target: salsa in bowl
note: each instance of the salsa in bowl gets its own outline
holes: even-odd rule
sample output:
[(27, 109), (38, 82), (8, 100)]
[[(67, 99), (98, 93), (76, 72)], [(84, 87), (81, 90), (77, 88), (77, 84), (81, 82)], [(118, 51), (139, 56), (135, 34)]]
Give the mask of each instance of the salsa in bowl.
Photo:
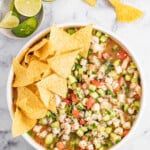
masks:
[[(141, 108), (142, 90), (141, 76), (139, 70), (135, 61), (131, 54), (124, 45), (119, 42), (115, 37), (99, 28), (88, 25), (86, 26), (72, 25), (60, 27), (54, 26), (50, 30), (48, 29), (43, 33), (38, 35), (36, 39), (30, 42), (25, 46), (20, 54), (13, 61), (13, 68), (14, 72), (11, 70), (10, 78), (8, 88), (10, 96), (8, 96), (9, 106), (12, 115), (14, 113), (13, 120), (12, 132), (14, 136), (18, 136), (26, 132), (25, 137), (37, 148), (60, 150), (106, 150), (112, 148), (126, 137), (134, 125), (135, 122)], [(16, 125), (22, 125), (19, 130)], [(23, 121), (27, 119), (27, 123)]]

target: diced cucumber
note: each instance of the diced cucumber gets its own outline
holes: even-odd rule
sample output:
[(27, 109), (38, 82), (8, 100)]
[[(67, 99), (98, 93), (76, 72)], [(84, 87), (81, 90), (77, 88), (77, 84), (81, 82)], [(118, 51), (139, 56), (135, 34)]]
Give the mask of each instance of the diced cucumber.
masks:
[(111, 127), (107, 127), (105, 130), (106, 133), (110, 134), (112, 132), (112, 128)]
[(76, 89), (78, 87), (78, 83), (76, 82), (75, 82), (71, 84), (71, 89)]
[(132, 69), (136, 69), (137, 67), (135, 63), (133, 61), (132, 63), (131, 61), (130, 66)]
[(84, 132), (80, 129), (76, 132), (79, 137), (82, 137), (84, 134)]
[(33, 131), (31, 130), (27, 132), (28, 134), (28, 135), (32, 136)]
[(94, 92), (96, 90), (96, 86), (95, 86), (91, 84), (89, 86), (89, 90)]
[(47, 118), (41, 118), (39, 121), (40, 126), (41, 125), (45, 125), (46, 123), (45, 119)]
[(98, 31), (97, 31), (95, 35), (98, 37), (100, 37), (102, 34), (102, 32)]
[(67, 33), (69, 33), (71, 35), (75, 33), (76, 32), (74, 28), (69, 28), (68, 30), (67, 28)]
[(105, 131), (105, 127), (101, 125), (100, 124), (97, 128), (99, 132), (101, 132)]
[(107, 74), (111, 77), (116, 79), (117, 78), (118, 78), (117, 72), (113, 70), (111, 71)]
[(79, 68), (78, 71), (79, 75), (83, 74), (83, 68)]
[(104, 90), (100, 88), (100, 89), (97, 90), (97, 92), (101, 95), (99, 96), (104, 97), (106, 94)]
[(106, 35), (102, 35), (100, 38), (100, 41), (103, 43), (107, 42), (108, 38)]
[(111, 119), (110, 115), (106, 114), (103, 118), (103, 121), (109, 121)]
[(59, 121), (56, 121), (52, 123), (51, 126), (53, 128), (59, 128), (60, 124)]
[(121, 59), (116, 59), (115, 61), (114, 59), (113, 65), (115, 66), (119, 66), (121, 61), (119, 60)]
[(127, 111), (129, 107), (129, 105), (125, 103), (121, 106), (123, 107), (123, 111), (126, 112), (127, 112)]
[(82, 111), (86, 109), (85, 108), (81, 103), (78, 103), (76, 106), (77, 109)]
[(106, 95), (112, 95), (113, 94), (111, 90), (107, 89), (109, 90), (106, 90)]
[(131, 81), (133, 83), (138, 83), (138, 78), (132, 78)]
[(100, 95), (96, 92), (91, 92), (90, 95), (91, 96), (95, 99), (97, 99), (99, 96)]
[(73, 75), (69, 75), (68, 79), (68, 83), (71, 84), (78, 81), (76, 79)]
[(84, 126), (80, 128), (83, 132), (87, 132), (88, 130), (88, 128)]
[(49, 119), (50, 118), (55, 119), (56, 118), (56, 114), (52, 113), (49, 111), (48, 111), (46, 115)]
[(52, 134), (48, 134), (45, 139), (45, 143), (46, 145), (50, 145), (53, 141), (53, 135)]
[(117, 143), (121, 140), (121, 136), (118, 135), (114, 133), (112, 133), (110, 134), (110, 138), (112, 142), (112, 143), (116, 144)]
[(95, 143), (94, 144), (96, 149), (102, 148), (101, 147), (101, 143), (99, 142)]
[(83, 99), (84, 97), (84, 93), (82, 89), (78, 88), (76, 88), (76, 92), (77, 96), (79, 99)]
[(112, 48), (112, 52), (116, 52), (119, 48), (119, 46), (115, 44)]
[(90, 130), (94, 130), (93, 129), (97, 128), (96, 124), (92, 123), (94, 124), (90, 124), (86, 127)]
[(125, 80), (128, 81), (132, 80), (131, 79), (131, 75), (126, 74), (125, 76)]

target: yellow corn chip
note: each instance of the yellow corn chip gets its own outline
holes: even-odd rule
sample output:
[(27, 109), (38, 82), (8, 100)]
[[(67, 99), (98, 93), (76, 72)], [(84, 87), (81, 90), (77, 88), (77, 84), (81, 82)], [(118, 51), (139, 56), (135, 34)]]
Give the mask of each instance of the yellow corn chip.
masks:
[(63, 97), (64, 98), (66, 97), (67, 91), (67, 83), (66, 79), (62, 78), (55, 74), (53, 74), (49, 76), (37, 83), (38, 88), (39, 87), (42, 87), (58, 95)]
[(48, 41), (48, 39), (44, 38), (43, 39), (30, 48), (26, 54), (24, 59), (25, 63), (29, 63), (30, 59), (30, 56), (34, 54), (33, 53), (43, 47)]
[(85, 2), (92, 6), (96, 6), (96, 0), (84, 0)]
[(56, 111), (56, 102), (55, 95), (51, 93), (51, 92), (46, 89), (42, 87), (38, 86), (38, 88), (40, 95), (41, 99), (46, 107), (48, 109), (55, 113)]
[(81, 54), (83, 57), (87, 57), (90, 46), (90, 44), (92, 36), (92, 28), (93, 26), (92, 25), (88, 25), (88, 26), (82, 28), (73, 34), (72, 36), (76, 39), (81, 43), (83, 44), (83, 48), (81, 52)]
[(79, 49), (78, 51), (74, 51), (69, 53), (66, 53), (61, 55), (57, 55), (49, 59), (48, 60), (49, 66), (50, 64), (51, 69), (59, 75), (65, 78), (66, 78), (70, 75), (72, 67), (73, 67), (75, 60), (75, 59), (80, 51)]
[(13, 83), (13, 87), (19, 87), (28, 85), (32, 83), (33, 81), (28, 75), (26, 69), (27, 68), (25, 68), (21, 65), (19, 63), (17, 59), (13, 59), (13, 68), (15, 76)]
[(121, 22), (131, 22), (136, 20), (140, 18), (143, 14), (144, 13), (140, 10), (131, 6), (125, 4), (121, 4), (118, 0), (109, 0), (110, 2), (114, 7), (116, 12), (117, 18), (118, 21)]
[(42, 62), (37, 60), (32, 60), (27, 69), (27, 73), (34, 82), (40, 80), (41, 79), (43, 74), (48, 72), (46, 71), (49, 71), (49, 67), (48, 64)]
[(47, 109), (46, 108), (40, 100), (32, 91), (25, 87), (19, 87), (18, 89), (18, 93), (17, 106), (24, 112), (26, 116), (32, 119), (37, 119), (41, 118), (45, 116), (47, 112)]
[(45, 60), (49, 55), (53, 55), (49, 52), (51, 52), (50, 49), (50, 42), (48, 41), (45, 45), (38, 50), (34, 51), (34, 55), (36, 56), (41, 60)]
[(17, 108), (13, 119), (12, 131), (13, 137), (15, 137), (21, 135), (25, 133), (34, 127), (36, 123), (36, 120), (35, 119), (31, 119), (26, 116), (25, 115), (24, 113)]
[(50, 36), (51, 51), (53, 51), (57, 53), (55, 54), (59, 54), (72, 51), (78, 49), (82, 48), (82, 43), (77, 40), (72, 36), (65, 31), (61, 28), (58, 27), (54, 25), (53, 27), (52, 25)]

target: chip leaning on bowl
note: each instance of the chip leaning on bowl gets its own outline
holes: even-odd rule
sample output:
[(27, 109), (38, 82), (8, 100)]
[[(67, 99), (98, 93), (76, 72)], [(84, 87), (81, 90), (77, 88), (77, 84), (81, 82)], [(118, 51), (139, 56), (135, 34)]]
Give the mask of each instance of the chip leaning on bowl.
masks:
[(12, 86), (13, 90), (13, 103), (14, 115), (12, 129), (13, 136), (15, 137), (27, 132), (35, 141), (46, 149), (63, 150), (87, 149), (88, 150), (103, 150), (108, 149), (122, 140), (129, 132), (136, 118), (140, 108), (140, 101), (142, 94), (142, 90), (139, 71), (132, 57), (116, 42), (106, 34), (93, 28), (93, 26), (89, 25), (82, 27), (61, 28), (54, 25), (51, 29), (50, 34), (47, 35), (30, 47), (17, 58), (14, 58), (13, 62), (14, 78)]

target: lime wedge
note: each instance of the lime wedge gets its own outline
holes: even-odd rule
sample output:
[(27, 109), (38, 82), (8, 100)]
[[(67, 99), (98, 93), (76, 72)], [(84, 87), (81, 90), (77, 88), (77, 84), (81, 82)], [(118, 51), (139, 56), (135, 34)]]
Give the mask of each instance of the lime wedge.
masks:
[(3, 28), (13, 28), (17, 26), (18, 26), (19, 22), (19, 19), (15, 16), (14, 16), (12, 11), (9, 11), (4, 17), (0, 23), (0, 27)]
[(24, 16), (31, 17), (37, 15), (40, 10), (42, 5), (42, 1), (40, 0), (14, 0), (14, 4), (16, 9), (20, 14)]
[(38, 23), (36, 18), (34, 17), (30, 17), (32, 18), (29, 18), (20, 24), (16, 27), (12, 29), (12, 31), (16, 36), (21, 37), (26, 37), (30, 35), (36, 30)]

